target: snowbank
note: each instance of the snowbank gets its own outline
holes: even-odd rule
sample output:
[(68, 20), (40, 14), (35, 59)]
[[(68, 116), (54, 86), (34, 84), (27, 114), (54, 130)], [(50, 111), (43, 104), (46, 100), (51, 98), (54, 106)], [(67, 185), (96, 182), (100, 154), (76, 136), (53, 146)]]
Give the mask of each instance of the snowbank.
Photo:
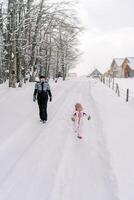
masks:
[[(100, 115), (102, 122), (103, 128), (105, 132), (108, 147), (110, 151), (111, 157), (111, 162), (117, 178), (118, 182), (119, 191), (119, 195), (121, 200), (134, 200), (134, 192), (133, 188), (134, 184), (134, 158), (133, 154), (134, 150), (134, 108), (133, 104), (128, 103), (124, 102), (121, 98), (117, 97), (114, 92), (105, 85), (97, 81), (91, 80), (92, 95), (96, 103), (97, 108), (99, 109)], [(125, 88), (129, 88), (133, 89), (134, 79), (117, 79), (117, 80), (121, 87)]]

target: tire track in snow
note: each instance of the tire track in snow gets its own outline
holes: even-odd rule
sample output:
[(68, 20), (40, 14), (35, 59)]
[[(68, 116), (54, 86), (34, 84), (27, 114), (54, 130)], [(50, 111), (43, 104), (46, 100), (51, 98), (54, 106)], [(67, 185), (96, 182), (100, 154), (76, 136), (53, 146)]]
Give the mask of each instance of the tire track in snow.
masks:
[[(19, 131), (20, 132), (23, 128), (25, 126), (26, 126), (25, 130), (26, 129), (31, 126), (32, 127), (33, 127), (35, 122), (31, 120), (26, 120), (29, 119), (30, 119), (34, 112), (34, 116), (36, 116), (38, 120), (38, 105), (36, 105), (36, 111), (35, 108), (35, 103), (33, 103), (29, 110), (31, 111), (27, 113), (23, 116), (26, 117), (20, 120), (23, 120), (22, 123), (17, 126), (17, 130), (15, 129), (12, 130), (11, 127), (7, 126), (5, 127), (8, 127), (8, 131), (9, 133), (5, 133), (2, 135), (7, 135), (8, 137), (3, 140), (2, 141), (2, 137), (0, 143), (0, 149), (3, 148), (4, 145), (8, 144), (13, 141), (14, 138), (17, 137)], [(51, 103), (51, 108), (53, 104), (55, 104), (56, 101), (60, 101), (58, 100), (63, 96), (65, 92), (63, 91), (57, 93), (57, 90), (61, 89), (58, 87), (54, 87), (51, 89), (54, 89), (54, 99)], [(20, 99), (17, 100), (19, 101), (23, 96), (23, 98), (29, 94), (24, 93), (24, 91), (19, 91), (22, 92), (18, 94), (16, 91), (14, 91), (16, 95), (15, 95), (18, 99), (18, 95), (21, 94), (22, 94)], [(7, 107), (11, 107), (10, 103), (11, 104), (13, 103), (13, 99), (7, 98), (7, 102), (6, 100)], [(30, 98), (28, 99), (30, 104), (28, 105), (31, 105), (32, 98), (32, 94), (30, 94)], [(2, 124), (7, 124), (9, 123), (6, 118), (6, 121), (3, 121), (1, 117)], [(26, 88), (25, 92), (29, 93), (29, 88), (30, 87)], [(19, 115), (22, 112), (24, 112), (24, 110), (19, 110)], [(16, 124), (15, 119), (12, 119), (15, 123), (15, 128), (16, 126)], [(9, 117), (11, 121), (11, 116), (11, 115), (9, 112)], [(15, 105), (18, 107), (20, 107), (20, 104)], [(65, 85), (65, 90), (67, 86), (68, 85)], [(12, 131), (13, 134), (9, 134)], [(10, 104), (7, 103), (8, 102), (9, 100)], [(4, 132), (7, 130), (3, 130)], [(60, 84), (59, 86), (61, 87)], [(49, 103), (48, 106), (49, 108)], [(4, 114), (6, 114), (5, 112)], [(32, 89), (33, 91), (33, 88)], [(10, 97), (10, 94), (9, 95)], [(22, 104), (21, 105), (22, 107)], [(19, 119), (19, 116), (18, 117)]]
[[(27, 156), (28, 152), (32, 151), (32, 147), (36, 145), (36, 146), (38, 145), (39, 147), (38, 143), (40, 143), (41, 137), (42, 136), (44, 136), (47, 141), (48, 139), (50, 144), (49, 134), (51, 133), (47, 134), (47, 129), (49, 129), (51, 124), (52, 127), (55, 123), (55, 120), (54, 119), (58, 117), (61, 118), (60, 114), (66, 105), (68, 101), (69, 101), (71, 96), (68, 95), (72, 90), (73, 86), (76, 83), (72, 82), (70, 86), (66, 88), (65, 92), (67, 95), (65, 96), (67, 96), (66, 101), (62, 101), (64, 100), (64, 93), (61, 99), (59, 99), (61, 100), (55, 103), (58, 104), (56, 109), (50, 109), (54, 111), (52, 112), (50, 112), (52, 118), (53, 115), (53, 117), (51, 121), (50, 121), (48, 125), (45, 129), (46, 133), (45, 135), (40, 135), (39, 139), (38, 137), (36, 141), (36, 142), (33, 143), (31, 147), (27, 153), (25, 152), (26, 155), (24, 157), (24, 154), (22, 158), (21, 156), (21, 159), (16, 164), (12, 170), (11, 172), (10, 170), (9, 177), (3, 182), (8, 182), (8, 178), (10, 178), (11, 174), (13, 174), (17, 168), (17, 166), (18, 166), (20, 162), (24, 162), (21, 160), (24, 160), (26, 156)], [(7, 196), (6, 200), (7, 198), (8, 200), (8, 193), (11, 193), (9, 192), (13, 190), (14, 190), (14, 183), (12, 186), (12, 183), (9, 187), (8, 185), (8, 192), (6, 190), (6, 195), (3, 196)], [(44, 143), (43, 146), (47, 145), (48, 142), (46, 141), (42, 142)], [(60, 104), (60, 109), (57, 110), (57, 109), (59, 106)], [(1, 196), (2, 200), (3, 198), (6, 199), (5, 198)], [(71, 103), (74, 105), (74, 102)], [(70, 121), (70, 116), (69, 119)], [(11, 197), (10, 198), (11, 200)], [(44, 197), (43, 198), (44, 200)]]
[[(41, 135), (37, 139), (24, 154), (16, 165), (3, 184), (5, 193), (1, 196), (1, 200), (18, 200), (22, 194), (22, 199), (29, 200), (29, 199), (36, 200), (90, 200), (88, 199), (97, 200), (118, 200), (114, 194), (113, 187), (109, 178), (109, 160), (103, 139), (104, 139), (102, 127), (100, 127), (100, 121), (95, 103), (90, 94), (90, 89), (87, 87), (88, 81), (80, 81), (73, 83), (64, 90), (65, 97), (61, 96), (54, 104), (55, 106), (51, 106), (49, 111), (50, 115), (50, 121), (45, 129), (45, 134), (39, 134)], [(92, 106), (91, 111), (92, 119), (90, 123), (86, 125), (85, 135), (82, 141), (77, 140), (73, 135), (70, 119), (65, 121), (66, 117), (71, 111), (72, 107), (76, 101), (81, 101), (87, 108), (91, 105)], [(39, 153), (34, 157), (35, 166), (31, 165), (33, 159), (30, 157), (36, 152), (38, 148)], [(21, 171), (21, 166), (25, 166), (28, 172)], [(31, 178), (29, 183), (25, 182), (27, 179), (27, 175)], [(58, 128), (57, 119), (61, 124), (61, 128)], [(18, 178), (16, 176), (22, 172), (22, 177)], [(53, 147), (51, 147), (52, 140), (54, 140)], [(89, 130), (89, 135), (87, 134), (86, 130)], [(62, 131), (67, 131), (64, 135)], [(53, 132), (55, 128), (57, 132)], [(38, 194), (37, 188), (40, 190)], [(21, 188), (18, 184), (21, 183)], [(87, 89), (89, 93), (87, 96)], [(52, 128), (52, 135), (51, 132), (51, 126)], [(59, 130), (62, 133), (58, 133)], [(37, 157), (40, 155), (41, 153), (41, 157)], [(62, 112), (64, 109), (65, 113)], [(24, 181), (22, 185), (22, 180)], [(62, 140), (60, 141), (61, 136)]]
[(97, 138), (97, 142), (99, 149), (98, 154), (100, 159), (105, 167), (105, 172), (107, 176), (104, 178), (106, 178), (106, 182), (109, 186), (111, 188), (111, 192), (113, 196), (112, 197), (113, 200), (119, 200), (118, 187), (117, 180), (112, 167), (110, 158), (111, 158), (106, 141), (106, 134), (104, 130), (102, 121), (94, 99), (92, 95), (92, 82), (90, 82), (89, 87), (90, 87), (89, 92), (90, 90), (90, 101), (93, 107), (92, 112), (95, 120), (95, 124), (94, 124), (96, 128), (97, 135), (96, 140)]
[[(40, 137), (42, 132), (52, 123), (54, 118), (57, 113), (58, 109), (58, 106), (55, 110), (55, 105), (57, 102), (62, 105), (62, 102), (66, 92), (69, 93), (70, 89), (71, 90), (74, 83), (72, 81), (72, 84), (68, 86), (69, 85), (65, 85), (65, 90), (61, 91), (54, 99), (54, 101), (52, 102), (48, 112), (52, 113), (51, 114), (51, 118), (50, 116), (48, 123), (45, 126), (41, 124), (39, 124), (38, 130), (37, 128), (37, 124), (35, 124), (32, 120), (29, 124), (29, 121), (25, 121), (25, 123), (18, 129), (16, 131), (9, 139), (0, 146), (0, 157), (1, 169), (3, 164), (3, 169), (6, 171), (5, 174), (3, 170), (1, 170), (0, 181), (0, 185), (5, 181), (16, 166), (25, 155), (32, 147), (32, 146)], [(6, 166), (4, 162), (6, 156), (8, 159), (9, 155), (9, 148), (10, 146), (11, 153), (17, 152), (16, 156), (14, 157), (13, 155), (13, 160), (10, 159), (12, 162)], [(35, 135), (34, 133), (33, 135), (31, 131), (35, 129), (36, 131)], [(30, 132), (31, 136), (32, 137), (27, 137), (28, 132)], [(14, 150), (14, 145), (18, 144), (18, 150), (16, 147)], [(23, 143), (24, 144), (25, 141), (25, 145), (21, 146), (21, 149), (19, 144)], [(31, 116), (31, 112), (27, 115)], [(8, 149), (7, 154), (6, 153), (6, 149)], [(58, 89), (57, 87), (56, 92)], [(31, 139), (28, 141), (26, 140)], [(3, 158), (3, 162), (2, 160)]]
[[(84, 103), (83, 105), (87, 104), (86, 107), (92, 106), (91, 110), (94, 126), (93, 124), (92, 128), (95, 132), (91, 134), (96, 134), (94, 139), (96, 140), (94, 145), (98, 146), (97, 148), (91, 149), (96, 151), (94, 155), (95, 159), (93, 159), (93, 155), (91, 156), (89, 151), (89, 159), (87, 153), (89, 147), (81, 147), (78, 140), (78, 146), (84, 153), (80, 160), (79, 156), (81, 156), (81, 151), (79, 155), (77, 155), (78, 148), (76, 152), (75, 146), (76, 144), (72, 142), (72, 138), (68, 138), (64, 149), (64, 153), (58, 170), (56, 179), (50, 200), (55, 200), (83, 200), (81, 199), (88, 200), (90, 199), (95, 200), (101, 199), (99, 200), (118, 200), (118, 195), (116, 180), (112, 171), (109, 158), (109, 154), (106, 145), (102, 127), (100, 117), (94, 101), (91, 95), (91, 87), (87, 88), (85, 84), (84, 91), (89, 90), (89, 101), (87, 100), (85, 104), (82, 96), (79, 95), (79, 101)], [(94, 177), (91, 176), (93, 172), (88, 169), (95, 170), (95, 166), (91, 167), (89, 162), (89, 169), (85, 167), (88, 163), (90, 158), (94, 162), (94, 166), (97, 163), (101, 170), (96, 169), (97, 177), (93, 170)], [(80, 163), (83, 162), (83, 158), (86, 159), (85, 165)], [(94, 184), (93, 178), (99, 182)], [(84, 187), (80, 184), (81, 181), (85, 184)], [(71, 158), (74, 150), (74, 155), (73, 159)], [(82, 92), (83, 96), (87, 93), (86, 92)], [(75, 166), (77, 168), (73, 169), (70, 168)], [(91, 129), (91, 125), (86, 127)], [(88, 180), (88, 174), (90, 180), (90, 177), (92, 181)], [(97, 184), (101, 189), (96, 187)], [(83, 166), (85, 171), (83, 173)], [(76, 164), (72, 161), (75, 160)], [(70, 163), (73, 163), (72, 167)], [(88, 144), (84, 144), (85, 146)], [(102, 180), (98, 180), (100, 178)], [(78, 183), (80, 186), (79, 188)], [(86, 154), (86, 156), (83, 155)], [(89, 189), (92, 188), (92, 190)], [(98, 195), (97, 193), (98, 190)]]

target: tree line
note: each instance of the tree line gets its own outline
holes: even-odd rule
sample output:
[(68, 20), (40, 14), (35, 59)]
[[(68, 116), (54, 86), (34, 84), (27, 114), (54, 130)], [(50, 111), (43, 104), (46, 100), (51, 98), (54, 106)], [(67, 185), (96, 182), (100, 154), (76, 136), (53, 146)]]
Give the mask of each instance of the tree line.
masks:
[(54, 2), (47, 0), (41, 0), (37, 1), (31, 0), (7, 0), (7, 3), (0, 3), (0, 83), (2, 83), (8, 79), (9, 79), (9, 87), (15, 88), (17, 83), (21, 87), (23, 82), (26, 82), (28, 78), (30, 82), (31, 81), (35, 81), (36, 76), (42, 75), (42, 74), (48, 77), (53, 77), (54, 79), (60, 76), (65, 80), (69, 69), (74, 67), (77, 61), (79, 54), (78, 47), (78, 35), (81, 30), (73, 2), (60, 0), (56, 2)]

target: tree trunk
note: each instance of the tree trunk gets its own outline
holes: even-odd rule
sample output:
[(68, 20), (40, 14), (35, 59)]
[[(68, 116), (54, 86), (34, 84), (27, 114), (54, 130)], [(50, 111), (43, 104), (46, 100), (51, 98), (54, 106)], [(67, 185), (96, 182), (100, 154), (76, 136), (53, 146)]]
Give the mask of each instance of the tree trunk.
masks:
[(9, 50), (9, 58), (8, 62), (9, 70), (9, 87), (11, 87), (15, 88), (16, 87), (15, 83), (16, 85), (16, 37), (15, 33), (16, 25), (16, 0), (9, 0), (8, 9), (8, 34)]
[(50, 37), (49, 44), (49, 55), (48, 66), (47, 73), (47, 77), (50, 77), (50, 73), (51, 61), (52, 52), (51, 41), (51, 32), (49, 36)]
[(44, 0), (41, 0), (40, 5), (40, 7), (36, 22), (35, 30), (34, 35), (32, 41), (32, 48), (31, 57), (29, 65), (30, 68), (32, 68), (32, 77), (31, 78), (33, 82), (35, 78), (35, 76), (34, 78), (35, 66), (35, 54), (36, 40), (38, 35), (40, 22), (42, 16), (42, 12)]
[(2, 13), (2, 4), (0, 4), (0, 45), (1, 43), (0, 52), (0, 84), (4, 82), (4, 75), (3, 60), (3, 44), (4, 46), (3, 41), (3, 22), (2, 18), (3, 20), (2, 16), (3, 18)]

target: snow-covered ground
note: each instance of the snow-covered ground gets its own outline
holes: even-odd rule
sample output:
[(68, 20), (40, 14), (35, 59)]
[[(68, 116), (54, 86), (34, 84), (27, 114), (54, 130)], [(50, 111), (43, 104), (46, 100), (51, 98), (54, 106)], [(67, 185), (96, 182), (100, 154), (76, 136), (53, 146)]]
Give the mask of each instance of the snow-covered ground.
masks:
[[(0, 86), (0, 179), (0, 200), (90, 200), (134, 200), (134, 194), (133, 190), (134, 180), (134, 174), (133, 170), (134, 166), (133, 149), (133, 130), (134, 108), (132, 104), (127, 104), (113, 94), (114, 92), (101, 83), (96, 81), (83, 78), (77, 78), (72, 80), (68, 80), (64, 82), (51, 83), (53, 97), (53, 101), (48, 106), (49, 119), (46, 125), (41, 124), (38, 117), (38, 108), (37, 104), (32, 102), (32, 97), (34, 85), (32, 84), (25, 85), (23, 88), (11, 89)], [(80, 141), (74, 133), (72, 127), (72, 123), (70, 119), (74, 106), (75, 102), (81, 102), (84, 106), (86, 112), (92, 117), (90, 121), (85, 120), (85, 124), (83, 130), (84, 138)]]
[[(115, 92), (116, 90), (116, 84), (118, 84), (120, 97), (126, 101), (127, 95), (127, 89), (129, 89), (129, 96), (128, 100), (132, 102), (134, 101), (134, 78), (113, 78), (115, 79), (110, 79), (110, 88), (114, 89)], [(104, 79), (106, 80), (106, 84), (109, 88), (109, 78)], [(113, 85), (114, 82), (114, 87)]]
[[(112, 166), (117, 179), (120, 199), (123, 200), (133, 200), (134, 198), (134, 189), (133, 191), (134, 183), (134, 158), (133, 154), (134, 150), (134, 121), (133, 123), (134, 117), (134, 101), (129, 103), (130, 102), (127, 103), (120, 98), (115, 95), (112, 90), (107, 87), (107, 86), (103, 84), (98, 81), (93, 81), (92, 79), (91, 84), (92, 92), (91, 92), (96, 105), (99, 111), (99, 112), (102, 122), (103, 129), (105, 133), (106, 139), (106, 143), (110, 152)], [(120, 84), (122, 81), (122, 87), (126, 88), (125, 87), (125, 80), (121, 79)], [(127, 78), (126, 85), (128, 86), (128, 82)]]
[(134, 78), (115, 78), (115, 83), (118, 83), (121, 88), (124, 89), (130, 89), (134, 94)]

